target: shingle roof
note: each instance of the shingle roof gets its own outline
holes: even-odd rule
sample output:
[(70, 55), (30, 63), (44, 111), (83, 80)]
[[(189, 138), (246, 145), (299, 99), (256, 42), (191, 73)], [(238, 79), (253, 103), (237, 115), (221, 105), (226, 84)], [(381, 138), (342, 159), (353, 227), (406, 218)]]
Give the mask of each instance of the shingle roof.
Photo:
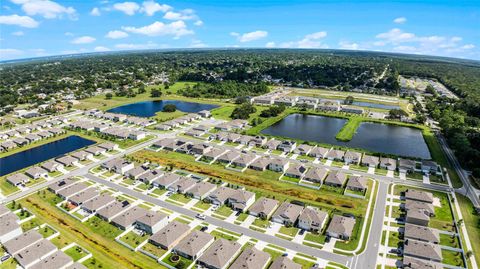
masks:
[(241, 248), (241, 244), (221, 238), (215, 241), (205, 252), (199, 259), (198, 261), (202, 263), (206, 264), (215, 268), (221, 268), (225, 267), (228, 263), (238, 252)]

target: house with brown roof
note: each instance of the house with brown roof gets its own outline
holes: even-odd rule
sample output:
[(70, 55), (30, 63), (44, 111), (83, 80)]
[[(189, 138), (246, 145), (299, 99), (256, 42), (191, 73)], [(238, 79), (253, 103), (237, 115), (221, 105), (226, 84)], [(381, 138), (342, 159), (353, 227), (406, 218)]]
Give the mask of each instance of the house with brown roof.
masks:
[(250, 163), (248, 167), (251, 169), (259, 171), (263, 171), (267, 168), (270, 163), (270, 158), (262, 156)]
[(410, 200), (422, 202), (427, 203), (432, 203), (434, 202), (434, 198), (432, 193), (424, 191), (422, 191), (414, 189), (407, 189), (405, 192), (405, 198), (406, 200)]
[(143, 174), (150, 170), (146, 167), (142, 166), (137, 166), (125, 172), (125, 176), (131, 179), (136, 180)]
[(254, 247), (249, 247), (242, 251), (242, 252), (232, 264), (228, 269), (265, 269), (271, 259), (269, 254), (265, 252), (261, 251)]
[(290, 259), (287, 257), (281, 256), (277, 258), (276, 258), (272, 264), (270, 265), (269, 269), (302, 269), (302, 267), (301, 265), (294, 262)]
[(193, 154), (203, 155), (212, 149), (212, 148), (213, 147), (206, 143), (195, 143), (190, 150), (190, 153)]
[(150, 170), (145, 173), (144, 173), (139, 176), (138, 176), (137, 180), (142, 182), (146, 184), (151, 184), (158, 178), (164, 174), (164, 172), (163, 171), (159, 169), (154, 169), (156, 170)]
[(106, 149), (96, 146), (92, 146), (87, 148), (86, 147), (85, 152), (86, 152), (91, 154), (95, 156), (96, 156), (106, 153), (107, 151)]
[(66, 178), (68, 179), (61, 180), (57, 182), (55, 182), (49, 185), (48, 188), (51, 191), (56, 194), (61, 190), (65, 188), (78, 182), (78, 181), (72, 178)]
[(52, 254), (42, 259), (31, 267), (28, 268), (31, 269), (46, 269), (61, 268), (65, 268), (68, 266), (73, 264), (74, 262), (72, 258), (63, 252), (59, 250), (57, 250)]
[(331, 171), (327, 176), (324, 182), (325, 185), (336, 187), (343, 187), (345, 184), (347, 180), (347, 175), (344, 173), (340, 171)]
[(403, 207), (407, 212), (411, 210), (420, 210), (424, 211), (427, 215), (432, 216), (434, 216), (435, 212), (435, 210), (433, 204), (422, 202), (417, 201), (413, 200), (406, 200), (404, 204), (403, 203)]
[(404, 257), (406, 256), (420, 259), (424, 259), (430, 261), (441, 262), (443, 259), (441, 247), (437, 244), (433, 244), (410, 239), (406, 239), (404, 245)]
[(212, 149), (204, 154), (202, 158), (206, 160), (207, 161), (212, 161), (217, 160), (217, 158), (221, 156), (221, 155), (225, 153), (225, 149), (224, 148), (220, 148), (214, 147)]
[(364, 192), (367, 190), (368, 186), (368, 181), (365, 177), (361, 176), (350, 176), (347, 183), (346, 188), (350, 190), (362, 192)]
[(248, 142), (248, 146), (262, 147), (262, 146), (266, 144), (268, 140), (267, 137), (263, 136), (261, 136), (257, 135), (257, 136), (252, 137), (250, 141)]
[(89, 158), (93, 157), (93, 154), (85, 151), (84, 150), (80, 150), (80, 151), (75, 152), (71, 154), (71, 156), (79, 160), (79, 161), (83, 161), (88, 159)]
[(235, 189), (230, 195), (228, 198), (226, 203), (234, 210), (240, 211), (244, 211), (252, 205), (255, 201), (255, 193), (248, 191), (239, 189)]
[(327, 236), (345, 240), (349, 240), (351, 238), (354, 227), (356, 222), (355, 218), (347, 217), (339, 215), (334, 215), (328, 227), (326, 232)]
[(53, 172), (58, 171), (64, 167), (63, 165), (53, 160), (51, 160), (42, 164), (41, 167), (47, 171), (48, 172)]
[(306, 207), (299, 216), (298, 219), (298, 225), (297, 223), (298, 228), (310, 231), (321, 231), (326, 222), (328, 218), (328, 213), (317, 208), (311, 207)]
[(403, 268), (408, 269), (408, 268), (413, 269), (443, 269), (443, 267), (430, 261), (415, 258), (407, 256), (403, 258)]
[(271, 221), (286, 225), (293, 226), (296, 222), (299, 216), (303, 210), (303, 207), (298, 205), (289, 203), (287, 202), (283, 202), (278, 208), (273, 215)]
[(167, 225), (168, 221), (168, 216), (164, 214), (157, 211), (146, 211), (148, 212), (144, 215), (136, 219), (135, 224), (136, 228), (145, 232), (149, 234), (153, 234), (158, 232), (161, 229)]
[(67, 167), (69, 167), (74, 166), (79, 164), (79, 163), (78, 159), (74, 158), (70, 156), (66, 155), (67, 156), (60, 157), (56, 159), (56, 161)]
[(197, 183), (189, 189), (186, 192), (186, 194), (191, 196), (197, 199), (202, 200), (210, 194), (216, 187), (216, 185), (208, 182), (203, 181)]
[(438, 230), (423, 226), (406, 223), (404, 229), (403, 233), (405, 239), (411, 239), (437, 244), (440, 242), (440, 234)]
[(217, 161), (220, 162), (228, 164), (239, 157), (241, 153), (237, 151), (233, 150), (229, 150), (231, 151), (228, 151), (224, 154), (223, 154), (217, 158)]
[(297, 146), (293, 151), (294, 154), (303, 155), (308, 155), (308, 154), (313, 148), (313, 147), (307, 144), (301, 144)]
[(258, 217), (265, 220), (269, 218), (275, 210), (277, 207), (279, 203), (278, 201), (273, 199), (262, 197), (261, 197), (249, 208), (248, 213), (253, 216)]
[(232, 262), (241, 250), (241, 246), (239, 243), (221, 238), (219, 238), (203, 253), (197, 261), (197, 263), (207, 268), (216, 269), (224, 269), (228, 267)]
[(174, 220), (161, 229), (155, 233), (149, 238), (149, 242), (156, 246), (157, 246), (163, 249), (168, 250), (179, 243), (190, 231), (190, 226), (184, 223), (178, 222)]
[(214, 242), (215, 238), (211, 235), (207, 233), (195, 230), (186, 236), (173, 248), (173, 252), (181, 256), (191, 260), (195, 260), (196, 259), (203, 254), (206, 249)]
[(303, 180), (305, 180), (316, 183), (322, 183), (327, 174), (327, 170), (325, 168), (319, 167), (310, 167), (310, 168), (305, 174), (303, 178)]

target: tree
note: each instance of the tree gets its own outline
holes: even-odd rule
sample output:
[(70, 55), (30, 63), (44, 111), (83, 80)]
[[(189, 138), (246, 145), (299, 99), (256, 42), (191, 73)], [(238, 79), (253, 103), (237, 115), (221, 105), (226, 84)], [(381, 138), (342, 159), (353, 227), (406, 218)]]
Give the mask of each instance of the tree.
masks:
[(281, 104), (283, 105), (275, 106), (271, 106), (271, 107), (267, 109), (262, 111), (260, 114), (261, 117), (275, 117), (282, 113), (285, 109), (285, 105)]
[(240, 96), (235, 99), (235, 104), (242, 104), (246, 102), (247, 102), (247, 98), (244, 96)]
[(176, 105), (172, 104), (166, 104), (163, 108), (163, 112), (175, 112), (177, 110)]
[(141, 86), (139, 87), (137, 92), (139, 93), (137, 94), (141, 94), (146, 92), (146, 89), (144, 84), (141, 84), (143, 85), (139, 85)]
[(105, 99), (109, 100), (112, 99), (113, 96), (112, 93), (107, 93), (105, 97)]
[(256, 108), (252, 105), (248, 103), (245, 103), (241, 105), (236, 107), (233, 111), (230, 117), (233, 119), (248, 119), (250, 115), (251, 114), (256, 112)]
[(157, 98), (162, 96), (162, 91), (159, 89), (152, 89), (151, 92), (151, 97), (153, 98)]
[(347, 105), (349, 105), (353, 104), (354, 98), (353, 96), (347, 96), (344, 101), (343, 103)]

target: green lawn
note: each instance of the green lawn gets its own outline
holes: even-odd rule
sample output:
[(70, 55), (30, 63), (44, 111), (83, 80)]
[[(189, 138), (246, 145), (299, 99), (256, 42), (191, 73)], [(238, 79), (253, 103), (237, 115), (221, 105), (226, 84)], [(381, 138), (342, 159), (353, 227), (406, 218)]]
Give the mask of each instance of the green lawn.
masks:
[(210, 203), (206, 203), (202, 201), (197, 202), (194, 206), (195, 207), (204, 210), (202, 211), (208, 210), (211, 206), (211, 204)]
[(64, 253), (71, 257), (74, 261), (77, 261), (84, 257), (88, 255), (88, 254), (84, 249), (79, 246), (74, 246), (64, 251)]
[(211, 231), (210, 234), (216, 238), (222, 238), (231, 241), (236, 241), (238, 238), (232, 235), (228, 234), (215, 230), (213, 231)]
[(477, 262), (480, 255), (480, 216), (475, 210), (470, 200), (466, 197), (457, 193), (456, 197), (460, 207), (465, 226), (473, 248), (473, 256), (477, 258)]
[(326, 236), (321, 234), (315, 234), (308, 232), (305, 236), (305, 240), (321, 244), (324, 244), (325, 242)]
[(14, 186), (6, 181), (6, 177), (2, 177), (0, 180), (0, 190), (3, 195), (6, 196), (10, 195), (20, 190), (15, 186)]
[(267, 253), (271, 256), (272, 260), (272, 261), (279, 257), (284, 253), (282, 252), (277, 251), (267, 248), (263, 248), (265, 249), (261, 250)]
[(245, 213), (241, 213), (237, 218), (236, 221), (238, 221), (243, 222), (249, 215)]
[(169, 197), (170, 200), (172, 200), (185, 204), (189, 202), (190, 200), (191, 202), (191, 198), (185, 196), (185, 195), (177, 193), (174, 194)]
[(112, 240), (122, 233), (122, 231), (116, 227), (105, 221), (96, 216), (95, 216), (86, 221), (85, 224), (86, 225), (92, 229), (93, 229), (103, 236)]
[(280, 230), (278, 231), (282, 234), (283, 234), (293, 237), (298, 233), (299, 229), (294, 227), (288, 227), (288, 228), (284, 226), (281, 226)]
[(142, 249), (154, 255), (159, 258), (159, 257), (163, 256), (166, 252), (167, 251), (150, 243), (146, 243), (143, 247), (142, 245)]
[(57, 236), (50, 240), (55, 246), (60, 249), (68, 245), (72, 242), (67, 239), (66, 237), (61, 234)]
[(25, 232), (30, 230), (41, 225), (42, 224), (39, 219), (35, 218), (34, 218), (30, 220), (21, 224), (22, 230)]
[(54, 231), (50, 226), (46, 225), (45, 227), (41, 228), (38, 229), (38, 232), (45, 238), (46, 238), (54, 234), (55, 233), (55, 229)]
[[(188, 268), (193, 261), (190, 260), (178, 255), (171, 253), (165, 257), (162, 261), (173, 267), (180, 268), (184, 268)], [(172, 255), (173, 256), (175, 256), (179, 258), (179, 260), (175, 262), (171, 260)], [(180, 266), (179, 264), (183, 264), (183, 266), (181, 267)]]
[(462, 267), (464, 267), (464, 264), (462, 255), (460, 252), (456, 252), (448, 250), (442, 249), (442, 254), (443, 258), (442, 263)]
[(353, 116), (349, 118), (349, 119), (342, 128), (337, 134), (335, 138), (338, 140), (343, 141), (350, 141), (355, 133), (357, 129), (363, 121), (364, 117), (357, 117)]
[(213, 212), (221, 216), (225, 217), (229, 217), (233, 212), (233, 210), (227, 206), (225, 205), (220, 206), (216, 211)]
[(128, 232), (127, 234), (120, 238), (120, 240), (126, 243), (132, 247), (133, 248), (135, 248), (148, 239), (148, 235), (146, 234), (145, 234), (141, 236), (131, 231), (132, 232)]
[(315, 263), (315, 262), (308, 261), (297, 256), (293, 258), (293, 261), (296, 263), (300, 264), (302, 267), (302, 269), (308, 269), (312, 267)]
[(457, 236), (452, 236), (445, 234), (440, 234), (440, 245), (442, 245), (451, 247), (455, 248), (459, 248), (459, 242)]
[(261, 228), (267, 228), (270, 224), (268, 220), (263, 220), (259, 218), (256, 218), (252, 224), (253, 225), (257, 226)]

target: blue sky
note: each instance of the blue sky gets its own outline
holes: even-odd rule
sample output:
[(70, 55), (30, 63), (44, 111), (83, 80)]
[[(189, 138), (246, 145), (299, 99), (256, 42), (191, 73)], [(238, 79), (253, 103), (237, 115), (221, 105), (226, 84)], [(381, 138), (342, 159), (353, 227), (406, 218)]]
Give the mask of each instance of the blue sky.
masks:
[(141, 49), (222, 47), (323, 48), (382, 51), (447, 56), (480, 60), (480, 0), (394, 1), (278, 1), (222, 0), (161, 1), (153, 0), (141, 1), (5, 0), (0, 3), (0, 60), (63, 54)]

